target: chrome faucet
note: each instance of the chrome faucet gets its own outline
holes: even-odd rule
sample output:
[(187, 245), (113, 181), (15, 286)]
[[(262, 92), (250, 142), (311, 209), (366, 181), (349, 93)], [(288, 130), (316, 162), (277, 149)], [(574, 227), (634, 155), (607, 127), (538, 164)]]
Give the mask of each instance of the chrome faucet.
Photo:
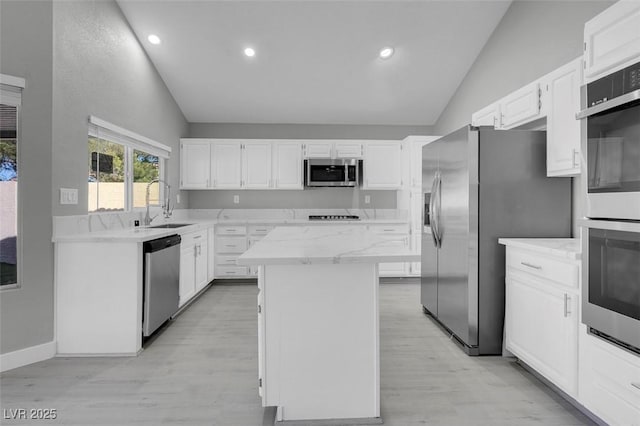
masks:
[(149, 182), (146, 188), (146, 213), (143, 221), (145, 226), (149, 226), (154, 218), (158, 216), (156, 215), (151, 218), (150, 213), (149, 197), (150, 195), (150, 187), (153, 183), (164, 184), (166, 189), (165, 194), (165, 198), (164, 203), (162, 206), (163, 211), (162, 212), (165, 219), (167, 219), (171, 217), (173, 209), (170, 205), (170, 185), (164, 181), (160, 179), (154, 179)]

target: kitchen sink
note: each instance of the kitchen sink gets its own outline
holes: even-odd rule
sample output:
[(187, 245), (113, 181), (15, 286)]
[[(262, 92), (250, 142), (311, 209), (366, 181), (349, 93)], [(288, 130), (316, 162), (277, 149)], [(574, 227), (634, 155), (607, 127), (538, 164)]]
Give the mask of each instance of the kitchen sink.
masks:
[(193, 225), (189, 223), (167, 223), (165, 224), (157, 225), (153, 226), (149, 226), (149, 228), (177, 228)]

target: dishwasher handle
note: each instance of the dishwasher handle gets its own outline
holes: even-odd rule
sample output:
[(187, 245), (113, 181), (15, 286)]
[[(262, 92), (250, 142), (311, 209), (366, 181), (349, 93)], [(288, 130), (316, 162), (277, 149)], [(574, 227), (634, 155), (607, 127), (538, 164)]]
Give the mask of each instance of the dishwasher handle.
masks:
[(181, 244), (181, 239), (180, 235), (176, 234), (165, 237), (157, 239), (146, 241), (143, 244), (143, 253), (152, 253), (173, 246)]

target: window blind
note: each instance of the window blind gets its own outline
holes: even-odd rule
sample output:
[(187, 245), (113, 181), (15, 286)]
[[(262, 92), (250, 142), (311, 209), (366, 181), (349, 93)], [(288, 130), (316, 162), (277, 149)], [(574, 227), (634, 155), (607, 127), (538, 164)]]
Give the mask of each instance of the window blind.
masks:
[(110, 123), (94, 116), (89, 116), (89, 135), (95, 137), (112, 141), (165, 159), (169, 158), (171, 151), (171, 147)]

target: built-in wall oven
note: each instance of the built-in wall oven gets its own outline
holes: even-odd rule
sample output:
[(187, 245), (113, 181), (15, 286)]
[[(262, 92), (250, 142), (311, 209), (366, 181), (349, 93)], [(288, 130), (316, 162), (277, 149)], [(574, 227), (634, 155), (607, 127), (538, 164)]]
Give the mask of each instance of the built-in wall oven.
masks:
[(640, 354), (640, 222), (628, 221), (586, 220), (583, 235), (583, 262), (582, 317), (590, 332)]
[(582, 221), (583, 271), (582, 320), (590, 332), (634, 352), (640, 354), (640, 62), (586, 85), (582, 92), (582, 104), (585, 109), (577, 115), (583, 122), (583, 135), (582, 150), (587, 155), (582, 168), (583, 184), (586, 189), (586, 219)]
[(578, 114), (578, 118), (584, 118), (586, 127), (582, 130), (586, 138), (586, 161), (587, 217), (594, 218), (621, 219), (640, 220), (640, 62), (586, 85), (586, 108)]

